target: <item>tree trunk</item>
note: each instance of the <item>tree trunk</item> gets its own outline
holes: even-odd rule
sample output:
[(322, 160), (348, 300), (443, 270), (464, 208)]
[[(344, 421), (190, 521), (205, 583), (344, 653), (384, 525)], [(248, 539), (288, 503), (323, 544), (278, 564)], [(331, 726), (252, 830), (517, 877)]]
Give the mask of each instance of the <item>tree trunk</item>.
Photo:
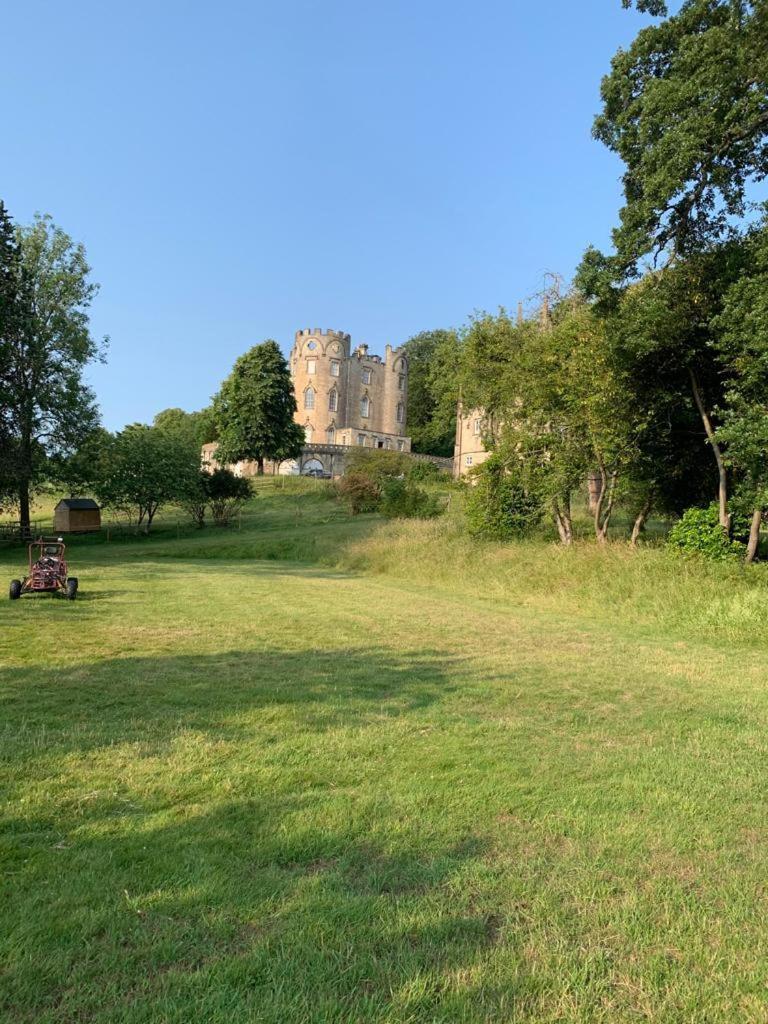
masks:
[(719, 482), (718, 489), (719, 518), (720, 524), (730, 535), (731, 527), (731, 517), (728, 511), (727, 500), (727, 474), (720, 446), (716, 440), (710, 417), (704, 405), (697, 380), (693, 370), (689, 368), (689, 373), (694, 399), (702, 420), (706, 434), (713, 451), (717, 465)]
[(257, 462), (257, 475), (262, 476), (264, 475), (264, 457), (259, 455)]
[(759, 536), (762, 519), (762, 508), (756, 508), (753, 512), (750, 527), (749, 537), (745, 559), (746, 563), (752, 563), (755, 559), (757, 554), (759, 543)]
[(553, 502), (553, 512), (561, 543), (565, 545), (570, 545), (573, 540), (573, 531), (569, 504), (564, 502), (562, 510), (558, 502)]
[(637, 547), (640, 534), (644, 531), (647, 518), (651, 511), (653, 499), (649, 497), (641, 508), (636, 517), (633, 525), (630, 542), (632, 547)]
[(20, 528), (20, 537), (22, 541), (31, 539), (30, 489), (28, 480), (22, 479), (19, 483), (19, 506)]
[(588, 510), (590, 514), (594, 515), (599, 497), (602, 484), (601, 475), (599, 471), (593, 471), (588, 474), (587, 481), (588, 505)]
[(618, 473), (614, 470), (608, 478), (606, 467), (601, 463), (599, 475), (600, 487), (594, 511), (594, 525), (596, 538), (601, 545), (606, 542), (608, 529), (613, 507)]

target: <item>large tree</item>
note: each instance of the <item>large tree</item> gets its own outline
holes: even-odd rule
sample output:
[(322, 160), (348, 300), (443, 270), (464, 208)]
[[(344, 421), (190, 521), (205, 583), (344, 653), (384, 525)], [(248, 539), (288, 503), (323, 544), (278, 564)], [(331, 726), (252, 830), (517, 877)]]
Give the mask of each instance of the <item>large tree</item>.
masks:
[(157, 512), (164, 504), (184, 503), (197, 482), (199, 475), (199, 453), (182, 439), (161, 429), (140, 424), (132, 424), (114, 436), (109, 443), (103, 445), (98, 476), (95, 486), (98, 495), (104, 505), (127, 517), (129, 521), (148, 533)]
[(212, 408), (208, 407), (191, 413), (176, 407), (163, 410), (154, 416), (153, 425), (174, 435), (184, 440), (191, 446), (199, 450), (203, 444), (216, 440), (216, 430)]
[(456, 411), (459, 394), (460, 356), (460, 343), (456, 330), (436, 329), (422, 332), (407, 340), (404, 347), (409, 362), (407, 423), (414, 451), (440, 456), (452, 456), (456, 429)]
[(102, 355), (102, 347), (90, 335), (88, 309), (98, 288), (91, 280), (83, 246), (76, 243), (47, 217), (37, 217), (31, 226), (16, 229), (16, 254), (4, 243), (5, 272), (15, 276), (15, 306), (9, 319), (6, 315), (0, 338), (0, 409), (9, 435), (8, 444), (11, 453), (22, 534), (30, 530), (30, 494), (36, 483), (47, 474), (51, 458), (74, 451), (95, 426), (98, 418), (93, 392), (84, 384), (83, 372), (88, 363)]
[(663, 19), (641, 30), (629, 48), (618, 50), (601, 88), (604, 109), (595, 121), (594, 134), (624, 160), (624, 205), (614, 239), (621, 270), (634, 268), (638, 259), (649, 253), (687, 254), (702, 251), (729, 231), (745, 215), (749, 183), (763, 179), (768, 173), (768, 7), (763, 0), (684, 0), (676, 14), (668, 16), (667, 5), (659, 0), (637, 0), (636, 8)]
[(265, 460), (281, 461), (299, 456), (304, 440), (304, 429), (293, 421), (296, 407), (293, 385), (287, 362), (275, 341), (269, 339), (252, 348), (237, 360), (231, 374), (223, 383), (213, 403), (219, 446), (215, 457), (220, 464), (251, 460), (257, 462), (259, 475), (263, 473)]

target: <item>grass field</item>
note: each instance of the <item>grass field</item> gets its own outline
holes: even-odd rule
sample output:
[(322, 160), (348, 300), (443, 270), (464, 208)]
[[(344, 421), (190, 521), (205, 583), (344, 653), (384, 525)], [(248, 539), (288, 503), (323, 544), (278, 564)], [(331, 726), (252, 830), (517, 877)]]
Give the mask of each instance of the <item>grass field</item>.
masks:
[[(696, 1024), (768, 1021), (767, 908), (768, 646), (764, 638), (765, 573), (673, 561), (661, 550), (558, 551), (547, 544), (474, 545), (450, 516), (434, 523), (384, 524), (373, 516), (350, 519), (319, 490), (301, 493), (265, 488), (245, 529), (197, 534), (168, 526), (146, 540), (76, 540), (70, 552), (83, 592), (75, 604), (43, 597), (0, 602), (0, 678), (3, 788), (0, 1019), (4, 1022), (356, 1024), (360, 1022), (653, 1022)], [(20, 567), (20, 549), (5, 549), (0, 568), (9, 579)]]

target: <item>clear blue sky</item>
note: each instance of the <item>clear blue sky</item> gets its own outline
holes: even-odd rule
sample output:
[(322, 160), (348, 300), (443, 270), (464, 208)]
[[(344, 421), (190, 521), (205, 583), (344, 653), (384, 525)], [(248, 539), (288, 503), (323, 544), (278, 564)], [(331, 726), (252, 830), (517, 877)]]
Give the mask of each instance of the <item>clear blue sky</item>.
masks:
[(4, 6), (0, 86), (0, 193), (17, 221), (45, 211), (86, 247), (101, 291), (92, 311), (94, 332), (112, 336), (108, 364), (90, 372), (108, 428), (115, 429), (173, 405), (193, 410), (205, 405), (241, 351), (269, 336), (289, 350), (295, 329), (306, 326), (343, 328), (378, 351), (424, 329), (462, 324), (474, 309), (512, 305), (540, 290), (545, 270), (570, 276), (586, 244), (607, 245), (620, 200), (620, 163), (590, 137), (600, 81), (617, 46), (628, 43), (645, 19), (621, 10), (620, 0), (558, 0), (530, 5), (510, 0), (392, 0), (388, 3), (278, 0), (137, 0), (120, 4), (98, 0), (28, 0)]

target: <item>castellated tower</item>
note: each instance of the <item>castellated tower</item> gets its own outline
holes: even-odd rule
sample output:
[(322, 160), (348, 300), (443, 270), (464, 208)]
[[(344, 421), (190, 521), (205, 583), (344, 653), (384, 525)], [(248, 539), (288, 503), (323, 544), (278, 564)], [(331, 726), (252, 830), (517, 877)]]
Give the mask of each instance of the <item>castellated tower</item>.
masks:
[(408, 361), (402, 350), (386, 345), (384, 358), (368, 353), (368, 345), (359, 345), (353, 351), (350, 334), (315, 328), (297, 331), (290, 361), (297, 405), (296, 422), (304, 426), (307, 443), (363, 446), (410, 451), (410, 439), (406, 435)]

